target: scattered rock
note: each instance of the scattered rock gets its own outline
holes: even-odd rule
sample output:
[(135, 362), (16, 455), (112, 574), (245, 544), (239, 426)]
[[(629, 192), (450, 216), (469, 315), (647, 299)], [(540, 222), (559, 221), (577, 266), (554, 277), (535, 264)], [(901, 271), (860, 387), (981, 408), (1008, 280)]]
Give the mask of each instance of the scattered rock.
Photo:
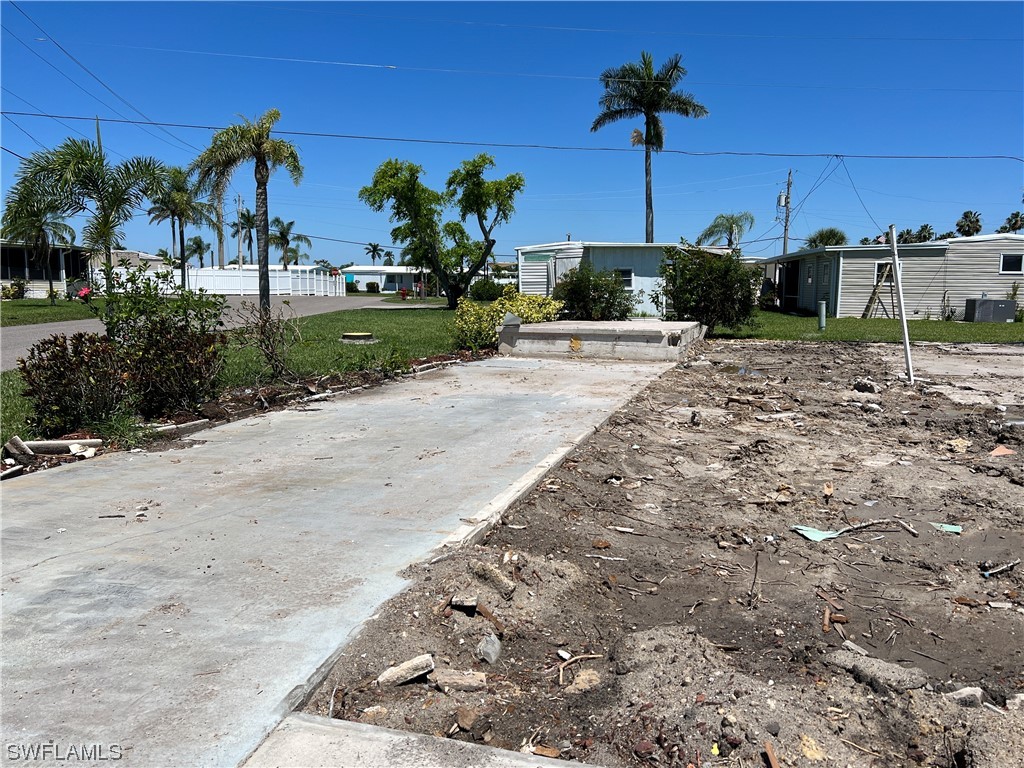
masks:
[(855, 380), (853, 384), (853, 389), (859, 392), (877, 394), (883, 392), (883, 387), (869, 378)]
[(390, 667), (382, 673), (376, 680), (377, 685), (381, 686), (392, 685), (399, 685), (428, 673), (434, 669), (433, 657), (429, 654), (423, 654), (394, 667)]
[(1017, 694), (1014, 696), (1007, 698), (1006, 703), (1006, 709), (1010, 711), (1024, 711), (1024, 694)]
[(765, 728), (768, 733), (774, 737), (778, 737), (781, 731), (781, 725), (777, 722), (773, 721), (766, 724)]
[(461, 691), (477, 691), (485, 689), (487, 685), (487, 679), (486, 674), (481, 672), (444, 669), (436, 669), (428, 675), (428, 679), (442, 689)]
[(858, 681), (868, 684), (879, 693), (886, 693), (891, 690), (897, 692), (921, 688), (928, 682), (924, 672), (918, 668), (908, 668), (867, 656), (861, 656), (846, 650), (840, 650), (828, 654), (825, 659), (826, 663), (836, 666), (851, 672)]
[(498, 589), (504, 599), (508, 599), (514, 592), (516, 588), (516, 584), (493, 565), (476, 560), (472, 560), (469, 564), (469, 568), (472, 573), (483, 581), (488, 582)]
[(456, 595), (451, 598), (451, 607), (464, 611), (476, 611), (478, 604), (479, 596), (463, 595)]
[(476, 648), (476, 653), (477, 657), (493, 665), (498, 661), (502, 650), (502, 645), (500, 640), (492, 633), (488, 633), (480, 642)]
[(479, 710), (475, 708), (461, 706), (456, 709), (456, 721), (460, 729), (467, 732), (472, 731), (474, 725), (477, 721), (481, 714)]
[(827, 759), (826, 753), (824, 752), (813, 738), (807, 735), (800, 734), (800, 745), (802, 753), (808, 760), (815, 761), (823, 761)]
[(584, 669), (579, 671), (572, 683), (564, 689), (566, 693), (581, 693), (596, 687), (600, 684), (601, 680), (599, 673), (594, 670), (588, 669)]
[(879, 413), (883, 411), (882, 406), (876, 403), (866, 402), (861, 405), (861, 410), (867, 413)]

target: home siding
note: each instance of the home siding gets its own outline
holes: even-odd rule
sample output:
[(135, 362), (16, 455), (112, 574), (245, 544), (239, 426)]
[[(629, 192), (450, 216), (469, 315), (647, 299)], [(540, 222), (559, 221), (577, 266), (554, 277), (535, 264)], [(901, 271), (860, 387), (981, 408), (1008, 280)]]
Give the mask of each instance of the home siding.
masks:
[(798, 300), (797, 305), (800, 310), (817, 314), (819, 301), (826, 300), (826, 311), (829, 316), (835, 316), (836, 302), (836, 291), (839, 256), (833, 253), (822, 253), (800, 259), (800, 273)]
[(659, 273), (664, 254), (663, 249), (641, 246), (625, 245), (620, 247), (587, 248), (585, 258), (589, 260), (596, 271), (631, 269), (633, 273), (633, 292), (642, 292), (640, 300), (635, 310), (637, 314), (644, 314), (652, 316), (660, 316), (660, 309), (654, 300), (659, 295), (662, 281)]
[[(944, 298), (958, 318), (962, 318), (967, 298), (983, 298), (1004, 299), (1016, 280), (1024, 289), (1024, 278), (1020, 275), (1000, 275), (1000, 254), (1023, 252), (1021, 238), (1001, 240), (965, 241), (925, 248), (905, 249), (900, 256), (904, 299), (909, 319), (940, 319), (943, 313)], [(889, 249), (879, 249), (868, 252), (847, 251), (843, 255), (842, 296), (839, 316), (862, 316), (874, 286), (876, 262), (891, 260)], [(885, 312), (879, 307), (874, 313), (875, 317), (898, 316), (898, 306), (894, 286), (892, 292), (886, 284), (880, 292), (880, 303), (884, 304)]]

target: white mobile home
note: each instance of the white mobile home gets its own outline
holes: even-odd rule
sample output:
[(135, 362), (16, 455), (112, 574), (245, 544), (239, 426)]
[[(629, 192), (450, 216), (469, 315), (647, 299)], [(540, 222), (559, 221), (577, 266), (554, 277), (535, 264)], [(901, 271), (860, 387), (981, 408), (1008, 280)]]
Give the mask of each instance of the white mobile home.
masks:
[(373, 282), (377, 283), (379, 290), (384, 293), (394, 293), (404, 288), (411, 293), (415, 290), (416, 283), (423, 281), (429, 270), (408, 266), (353, 266), (343, 269), (342, 273), (348, 283), (358, 282), (360, 290), (366, 291), (366, 283)]
[(519, 275), (519, 291), (524, 294), (550, 295), (555, 285), (565, 273), (584, 261), (589, 262), (595, 271), (612, 271), (618, 273), (627, 289), (641, 294), (636, 313), (657, 316), (661, 312), (653, 300), (658, 295), (661, 280), (659, 270), (666, 248), (679, 245), (675, 243), (609, 243), (574, 241), (564, 241), (541, 245), (516, 247)]
[[(1018, 301), (1024, 302), (1024, 234), (991, 234), (898, 246), (905, 303), (908, 319), (937, 319), (949, 314), (962, 320), (968, 300), (986, 299), (1004, 300), (1016, 282), (1022, 291)], [(818, 301), (825, 301), (828, 315), (836, 317), (860, 317), (865, 311), (876, 285), (880, 287), (873, 316), (899, 317), (892, 277), (885, 272), (885, 265), (891, 263), (891, 247), (884, 244), (863, 246), (833, 246), (804, 250), (763, 260), (768, 277), (775, 277), (781, 310), (816, 312)]]

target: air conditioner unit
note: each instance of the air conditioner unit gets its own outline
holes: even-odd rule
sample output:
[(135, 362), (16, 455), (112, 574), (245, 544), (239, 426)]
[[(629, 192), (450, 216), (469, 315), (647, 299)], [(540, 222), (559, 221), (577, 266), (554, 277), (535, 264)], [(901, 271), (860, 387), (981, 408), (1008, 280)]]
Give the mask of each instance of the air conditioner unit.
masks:
[(978, 299), (966, 299), (964, 320), (968, 322), (1013, 322), (1015, 318), (1016, 305), (1014, 301), (1010, 300)]

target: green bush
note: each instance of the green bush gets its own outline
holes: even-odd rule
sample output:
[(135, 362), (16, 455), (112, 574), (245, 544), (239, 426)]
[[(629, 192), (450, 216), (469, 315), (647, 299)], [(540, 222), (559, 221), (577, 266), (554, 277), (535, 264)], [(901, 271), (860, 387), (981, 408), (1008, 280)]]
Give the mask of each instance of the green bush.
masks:
[(359, 285), (359, 281), (352, 281), (346, 283), (346, 293), (360, 293)]
[(26, 295), (26, 289), (29, 282), (23, 278), (13, 278), (8, 286), (3, 286), (0, 290), (0, 298), (5, 299), (24, 299)]
[(485, 277), (477, 280), (470, 285), (469, 292), (469, 296), (472, 300), (480, 302), (492, 302), (500, 298), (502, 294), (502, 286), (497, 283), (493, 280)]
[(619, 275), (613, 271), (595, 272), (591, 264), (584, 262), (579, 266), (566, 272), (555, 287), (552, 296), (555, 300), (562, 301), (564, 305), (559, 316), (563, 319), (589, 321), (627, 320), (634, 311), (639, 301), (639, 296), (626, 289)]
[(366, 292), (369, 294), (379, 294), (380, 292), (379, 283), (373, 281), (369, 281), (366, 285)]
[(30, 348), (27, 357), (18, 360), (18, 367), (25, 384), (25, 396), (33, 402), (34, 412), (28, 422), (45, 437), (58, 437), (89, 425), (110, 420), (120, 412), (133, 410), (133, 396), (130, 376), (123, 368), (123, 359), (117, 346), (108, 339), (95, 334), (76, 333), (71, 337), (54, 335), (39, 341)]
[(694, 320), (704, 325), (709, 336), (720, 326), (733, 329), (752, 324), (761, 278), (760, 269), (743, 265), (737, 252), (719, 254), (710, 252), (681, 241), (680, 246), (667, 248), (661, 268), (663, 291), (671, 303), (671, 312), (679, 319)]
[(524, 324), (546, 322), (556, 320), (562, 307), (562, 303), (548, 297), (519, 294), (514, 286), (506, 286), (501, 296), (491, 304), (487, 305), (474, 302), (463, 297), (459, 302), (455, 315), (455, 334), (456, 342), (461, 348), (478, 349), (497, 346), (497, 328), (503, 320), (506, 313), (510, 312), (520, 318)]

